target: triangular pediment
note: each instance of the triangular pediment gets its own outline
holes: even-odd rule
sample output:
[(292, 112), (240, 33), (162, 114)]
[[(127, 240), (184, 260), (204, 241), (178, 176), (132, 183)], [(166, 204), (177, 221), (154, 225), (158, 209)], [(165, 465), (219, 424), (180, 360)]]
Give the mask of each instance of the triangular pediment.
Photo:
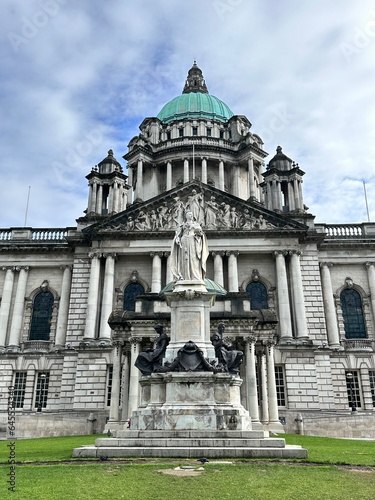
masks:
[(119, 232), (133, 233), (139, 235), (152, 232), (164, 233), (173, 232), (184, 219), (184, 214), (186, 210), (192, 211), (195, 218), (206, 232), (239, 232), (248, 231), (252, 232), (277, 231), (306, 231), (306, 226), (281, 214), (269, 211), (259, 203), (251, 201), (246, 201), (205, 184), (195, 181), (191, 181), (151, 199), (134, 203), (121, 213), (110, 216), (99, 223), (89, 227), (83, 230), (91, 233), (95, 227), (96, 233)]

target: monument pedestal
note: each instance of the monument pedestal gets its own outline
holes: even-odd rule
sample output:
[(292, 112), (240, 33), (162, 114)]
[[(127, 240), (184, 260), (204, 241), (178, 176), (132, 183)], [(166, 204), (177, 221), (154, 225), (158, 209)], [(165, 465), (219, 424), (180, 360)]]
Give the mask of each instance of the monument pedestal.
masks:
[(224, 373), (196, 372), (155, 373), (148, 377), (142, 377), (140, 381), (141, 387), (141, 402), (137, 411), (133, 412), (131, 423), (131, 428), (141, 430), (208, 430), (212, 431), (227, 430), (251, 430), (251, 420), (249, 414), (241, 404), (240, 399), (240, 387), (243, 381), (238, 377)]
[(177, 355), (179, 350), (190, 340), (196, 344), (203, 352), (204, 356), (210, 360), (215, 358), (214, 350), (210, 338), (210, 309), (214, 304), (216, 295), (213, 293), (208, 293), (204, 281), (189, 281), (185, 280), (176, 282), (173, 292), (165, 292), (165, 298), (167, 303), (171, 309), (171, 326), (170, 341), (165, 356), (165, 361), (172, 361)]

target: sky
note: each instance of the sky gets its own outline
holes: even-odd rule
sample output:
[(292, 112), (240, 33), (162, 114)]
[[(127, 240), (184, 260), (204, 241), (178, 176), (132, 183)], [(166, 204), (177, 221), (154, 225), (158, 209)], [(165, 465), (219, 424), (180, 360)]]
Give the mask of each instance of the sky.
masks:
[(210, 93), (224, 101), (235, 114), (246, 115), (252, 124), (252, 131), (262, 138), (270, 160), (279, 144), (305, 173), (303, 186), (304, 202), (319, 223), (358, 223), (367, 221), (366, 192), (370, 220), (375, 222), (375, 4), (370, 0), (282, 0), (125, 0), (1, 0), (0, 33), (0, 108), (2, 118), (0, 122), (0, 228), (26, 226), (44, 228), (73, 227), (87, 206), (88, 190), (86, 176), (112, 149), (126, 171), (126, 162), (122, 159), (131, 138), (139, 133), (138, 127), (145, 117), (156, 116), (164, 104), (181, 93), (188, 70), (195, 59), (203, 72)]

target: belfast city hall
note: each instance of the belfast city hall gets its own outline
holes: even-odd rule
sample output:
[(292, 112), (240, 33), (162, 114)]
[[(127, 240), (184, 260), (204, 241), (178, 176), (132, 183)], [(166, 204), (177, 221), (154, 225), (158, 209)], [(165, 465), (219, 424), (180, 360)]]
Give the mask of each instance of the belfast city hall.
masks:
[[(194, 62), (180, 94), (165, 104), (156, 117), (145, 117), (122, 158), (112, 151), (98, 151), (98, 162), (86, 176), (88, 187), (87, 207), (83, 206), (74, 228), (0, 228), (0, 431), (6, 432), (8, 391), (12, 387), (18, 435), (24, 437), (100, 433), (105, 429), (128, 425), (144, 399), (142, 380), (148, 377), (135, 364), (141, 353), (152, 353), (156, 347), (158, 329), (173, 339), (170, 320), (174, 313), (168, 299), (176, 281), (172, 246), (176, 233), (188, 216), (203, 230), (207, 244), (204, 281), (210, 300), (203, 303), (210, 337), (220, 330), (228, 350), (242, 353), (236, 377), (241, 380), (240, 403), (249, 414), (254, 428), (282, 432), (351, 437), (375, 437), (375, 223), (340, 224), (316, 223), (303, 198), (304, 170), (279, 147), (270, 155), (246, 116), (234, 114), (227, 104), (210, 94), (200, 67)], [(192, 299), (189, 313), (179, 319), (181, 328), (188, 331), (195, 304)], [(192, 340), (195, 334), (195, 322), (190, 327)], [(306, 164), (306, 181), (311, 174)], [(207, 359), (210, 367), (218, 361)], [(191, 293), (199, 298), (200, 290)]]

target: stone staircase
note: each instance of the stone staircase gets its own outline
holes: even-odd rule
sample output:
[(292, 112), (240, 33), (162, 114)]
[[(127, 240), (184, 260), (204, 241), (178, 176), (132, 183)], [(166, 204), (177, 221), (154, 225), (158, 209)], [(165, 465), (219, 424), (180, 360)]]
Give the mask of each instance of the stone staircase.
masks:
[(269, 438), (266, 431), (234, 431), (228, 430), (218, 431), (186, 430), (176, 431), (120, 430), (115, 432), (115, 437), (97, 439), (94, 445), (85, 445), (73, 450), (73, 458), (98, 458), (102, 456), (113, 458), (196, 458), (204, 457), (209, 458), (264, 458), (303, 459), (307, 457), (307, 450), (299, 446), (286, 445), (283, 438)]

